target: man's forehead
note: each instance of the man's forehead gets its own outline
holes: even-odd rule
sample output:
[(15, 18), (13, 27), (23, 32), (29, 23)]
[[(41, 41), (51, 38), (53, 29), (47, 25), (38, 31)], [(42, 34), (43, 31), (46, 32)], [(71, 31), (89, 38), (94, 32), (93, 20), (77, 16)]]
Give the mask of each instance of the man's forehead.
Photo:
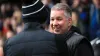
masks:
[(64, 10), (51, 10), (51, 13), (64, 13)]
[(51, 11), (63, 11), (65, 10), (59, 9), (51, 9)]
[(65, 17), (64, 12), (62, 11), (52, 11), (50, 15), (50, 18), (56, 18)]

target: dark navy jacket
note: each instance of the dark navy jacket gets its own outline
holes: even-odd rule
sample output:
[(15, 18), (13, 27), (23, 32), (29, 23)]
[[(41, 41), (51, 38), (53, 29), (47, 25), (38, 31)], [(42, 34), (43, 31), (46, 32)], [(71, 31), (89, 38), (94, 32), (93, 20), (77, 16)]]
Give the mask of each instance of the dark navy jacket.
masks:
[(14, 37), (11, 38), (7, 40), (4, 46), (4, 53), (5, 55), (3, 56), (58, 56), (58, 52), (56, 46), (55, 39), (55, 35), (46, 31), (42, 29), (40, 25), (37, 23), (26, 23), (25, 26), (24, 31), (20, 33)]

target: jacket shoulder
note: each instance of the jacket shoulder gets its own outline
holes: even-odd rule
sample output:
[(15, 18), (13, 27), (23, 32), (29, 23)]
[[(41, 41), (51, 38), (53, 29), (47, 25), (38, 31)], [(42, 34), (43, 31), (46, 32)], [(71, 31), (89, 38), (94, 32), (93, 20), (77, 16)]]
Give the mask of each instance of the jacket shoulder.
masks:
[(92, 49), (90, 42), (87, 40), (87, 38), (75, 32), (76, 33), (73, 33), (71, 37), (67, 40), (67, 44), (70, 52), (70, 55), (74, 56), (72, 55), (74, 55), (76, 50), (77, 50), (77, 46), (78, 47), (83, 43), (89, 47), (90, 47), (91, 51)]
[[(22, 32), (14, 37), (10, 38), (12, 39), (7, 40), (4, 46), (4, 51), (5, 55), (7, 55), (12, 56), (10, 55), (15, 56), (32, 56), (30, 55), (34, 56), (35, 54), (40, 55), (40, 54), (43, 55), (47, 53), (51, 53), (51, 48), (52, 48), (55, 50), (52, 52), (56, 53), (58, 52), (55, 52), (56, 50), (55, 46), (56, 48), (54, 41), (55, 43), (54, 39), (54, 35), (48, 32), (41, 30), (37, 30), (39, 31), (26, 31)], [(42, 52), (39, 50), (43, 50)], [(44, 50), (46, 49), (47, 49), (49, 50)]]
[(75, 44), (75, 45), (79, 43), (82, 39), (86, 39), (87, 38), (83, 36), (75, 32), (76, 33), (73, 33), (71, 37), (67, 40), (67, 44), (69, 45), (73, 44), (71, 45)]
[(28, 42), (42, 41), (43, 39), (44, 41), (48, 40), (46, 41), (51, 40), (55, 37), (55, 35), (46, 31), (42, 30), (38, 30), (36, 31), (26, 31), (22, 32), (11, 38), (6, 41), (6, 44), (11, 46), (17, 44)]

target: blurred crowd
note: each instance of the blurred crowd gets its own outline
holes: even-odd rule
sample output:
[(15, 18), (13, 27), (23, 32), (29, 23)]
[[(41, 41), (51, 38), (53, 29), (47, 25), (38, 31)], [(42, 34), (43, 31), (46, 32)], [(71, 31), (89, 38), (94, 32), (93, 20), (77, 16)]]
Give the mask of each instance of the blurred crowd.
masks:
[[(50, 10), (51, 8), (51, 7), (57, 3), (65, 3), (69, 5), (72, 9), (72, 17), (73, 25), (79, 28), (82, 34), (87, 37), (90, 41), (98, 37), (100, 38), (100, 0), (41, 0), (43, 3), (44, 4), (48, 6)], [(23, 24), (21, 12), (21, 5), (20, 7), (18, 3), (9, 3), (8, 1), (6, 2), (1, 2), (0, 4), (0, 45), (2, 45), (1, 43), (4, 42), (2, 41), (12, 37), (17, 34), (23, 30), (23, 26), (24, 26)], [(49, 25), (49, 21), (48, 19), (47, 25)]]
[(15, 35), (16, 34), (21, 31), (22, 27), (21, 13), (21, 6), (18, 5), (20, 4), (15, 3), (3, 2), (1, 3), (0, 4), (0, 38), (2, 38), (7, 39)]

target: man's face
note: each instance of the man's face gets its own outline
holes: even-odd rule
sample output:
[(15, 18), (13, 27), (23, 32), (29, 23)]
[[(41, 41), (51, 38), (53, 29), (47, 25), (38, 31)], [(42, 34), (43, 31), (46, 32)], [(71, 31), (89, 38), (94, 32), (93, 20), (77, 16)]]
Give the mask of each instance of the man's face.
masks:
[(50, 26), (53, 32), (53, 33), (58, 34), (62, 34), (66, 32), (66, 30), (67, 32), (70, 25), (70, 20), (67, 18), (66, 17), (64, 14), (64, 11), (62, 10), (51, 10), (50, 21)]
[(97, 8), (100, 8), (100, 0), (93, 0), (93, 2)]

